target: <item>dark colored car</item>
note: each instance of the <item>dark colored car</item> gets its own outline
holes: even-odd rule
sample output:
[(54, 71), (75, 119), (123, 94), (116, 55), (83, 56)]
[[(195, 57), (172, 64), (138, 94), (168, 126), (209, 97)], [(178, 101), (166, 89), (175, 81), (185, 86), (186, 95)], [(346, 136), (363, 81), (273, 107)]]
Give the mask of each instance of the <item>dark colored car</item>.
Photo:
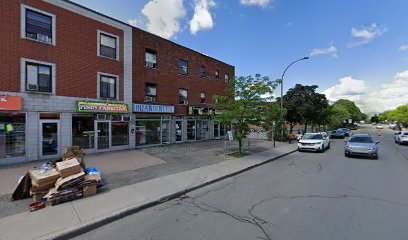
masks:
[(339, 129), (332, 131), (330, 135), (330, 138), (339, 138), (344, 139), (346, 134), (343, 130)]
[(368, 134), (353, 134), (351, 138), (350, 139), (345, 141), (345, 156), (348, 157), (353, 155), (354, 156), (366, 156), (371, 157), (375, 159), (378, 159), (378, 147), (379, 143), (378, 141), (374, 141), (372, 137)]
[(345, 136), (348, 137), (350, 136), (350, 129), (346, 128), (342, 128), (338, 129), (341, 130), (345, 132)]
[(352, 130), (358, 130), (358, 126), (354, 124), (353, 124), (349, 126), (349, 129)]

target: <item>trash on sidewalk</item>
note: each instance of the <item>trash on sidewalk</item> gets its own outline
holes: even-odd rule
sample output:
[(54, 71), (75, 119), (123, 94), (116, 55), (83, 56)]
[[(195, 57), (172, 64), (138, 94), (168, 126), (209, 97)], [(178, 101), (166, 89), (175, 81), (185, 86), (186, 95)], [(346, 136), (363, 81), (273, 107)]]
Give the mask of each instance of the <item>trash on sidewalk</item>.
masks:
[(81, 168), (79, 160), (75, 158), (70, 158), (72, 159), (67, 159), (61, 162), (57, 162), (56, 164), (56, 168), (62, 178), (64, 178), (81, 172), (83, 169)]
[(101, 174), (96, 168), (92, 167), (86, 168), (84, 161), (84, 151), (79, 147), (75, 146), (68, 149), (62, 160), (55, 162), (57, 163), (48, 162), (41, 165), (40, 168), (30, 169), (25, 176), (21, 177), (18, 185), (12, 196), (12, 200), (19, 200), (27, 197), (32, 196), (33, 200), (29, 206), (30, 211), (35, 211), (45, 207), (45, 203), (52, 206), (83, 197), (87, 197), (95, 195), (97, 192), (97, 186), (103, 185)]

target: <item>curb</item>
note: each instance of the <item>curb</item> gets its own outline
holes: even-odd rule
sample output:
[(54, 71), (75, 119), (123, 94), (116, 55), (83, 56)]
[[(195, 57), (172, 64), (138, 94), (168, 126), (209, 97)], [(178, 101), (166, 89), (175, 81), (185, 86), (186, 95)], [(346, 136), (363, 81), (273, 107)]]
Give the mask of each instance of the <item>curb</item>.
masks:
[(253, 165), (240, 170), (233, 173), (228, 174), (221, 177), (198, 185), (175, 193), (164, 196), (157, 200), (146, 203), (139, 206), (123, 209), (109, 216), (108, 216), (93, 220), (87, 224), (83, 226), (76, 226), (63, 232), (57, 233), (56, 232), (45, 235), (45, 239), (63, 240), (70, 239), (113, 222), (120, 219), (136, 213), (146, 209), (163, 203), (172, 200), (192, 191), (205, 187), (212, 184), (223, 180), (237, 175), (255, 168), (260, 166), (274, 161), (278, 159), (291, 154), (298, 151), (293, 149), (292, 151), (275, 157)]

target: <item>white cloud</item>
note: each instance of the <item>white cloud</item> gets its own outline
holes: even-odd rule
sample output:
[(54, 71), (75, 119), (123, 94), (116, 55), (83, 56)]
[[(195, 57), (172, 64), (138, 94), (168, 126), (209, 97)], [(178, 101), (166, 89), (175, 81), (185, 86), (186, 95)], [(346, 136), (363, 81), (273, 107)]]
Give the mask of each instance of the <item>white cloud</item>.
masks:
[(399, 51), (408, 51), (408, 44), (400, 46)]
[(378, 113), (389, 110), (392, 110), (401, 105), (408, 104), (408, 70), (406, 71), (395, 74), (394, 78), (390, 83), (381, 85), (379, 89), (369, 88), (364, 80), (356, 80), (351, 77), (341, 78), (337, 84), (323, 91), (327, 98), (332, 102), (342, 99), (348, 99), (355, 102), (365, 113)]
[(352, 27), (351, 32), (351, 36), (359, 40), (349, 45), (349, 47), (354, 47), (366, 44), (371, 42), (376, 38), (386, 33), (388, 31), (387, 30), (386, 26), (382, 25), (383, 26), (378, 26), (377, 24), (373, 23), (373, 24), (359, 28)]
[(240, 2), (242, 5), (251, 6), (259, 6), (263, 8), (265, 8), (274, 0), (240, 0)]
[(327, 55), (329, 55), (334, 58), (338, 58), (337, 52), (337, 48), (331, 44), (329, 48), (323, 49), (313, 49), (311, 53), (310, 52), (310, 56)]
[(144, 7), (142, 10), (142, 14), (147, 17), (147, 29), (148, 31), (167, 39), (174, 37), (177, 33), (181, 31), (181, 26), (180, 22), (186, 15), (186, 10), (183, 3), (183, 0), (150, 0)]
[(190, 22), (190, 32), (195, 35), (198, 31), (212, 29), (214, 25), (214, 22), (212, 16), (210, 12), (210, 8), (214, 7), (216, 5), (214, 1), (212, 0), (195, 0), (195, 6), (194, 15), (191, 21)]
[(136, 27), (138, 26), (138, 20), (136, 19), (130, 19), (126, 22), (129, 24)]

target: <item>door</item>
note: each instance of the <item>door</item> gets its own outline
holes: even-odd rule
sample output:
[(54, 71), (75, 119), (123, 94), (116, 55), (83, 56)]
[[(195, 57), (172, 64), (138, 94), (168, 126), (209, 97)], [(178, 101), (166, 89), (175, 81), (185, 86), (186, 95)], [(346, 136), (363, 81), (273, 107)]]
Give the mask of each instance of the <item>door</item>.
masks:
[(110, 134), (111, 136), (110, 129), (110, 122), (108, 121), (96, 121), (96, 142), (97, 150), (100, 151), (104, 151), (109, 150), (110, 146)]
[(60, 149), (59, 128), (59, 120), (40, 120), (40, 153), (42, 157), (59, 157), (60, 153)]
[(162, 138), (162, 142), (163, 144), (167, 144), (170, 143), (170, 120), (162, 120), (161, 133)]
[(182, 121), (180, 120), (176, 120), (175, 123), (175, 130), (176, 142), (181, 142), (182, 140)]
[(202, 138), (202, 120), (196, 120), (196, 140), (201, 140)]
[(220, 139), (220, 123), (218, 121), (214, 121), (214, 139)]
[(202, 123), (202, 140), (208, 140), (209, 138), (209, 127), (208, 123), (209, 124), (208, 120), (203, 120)]

